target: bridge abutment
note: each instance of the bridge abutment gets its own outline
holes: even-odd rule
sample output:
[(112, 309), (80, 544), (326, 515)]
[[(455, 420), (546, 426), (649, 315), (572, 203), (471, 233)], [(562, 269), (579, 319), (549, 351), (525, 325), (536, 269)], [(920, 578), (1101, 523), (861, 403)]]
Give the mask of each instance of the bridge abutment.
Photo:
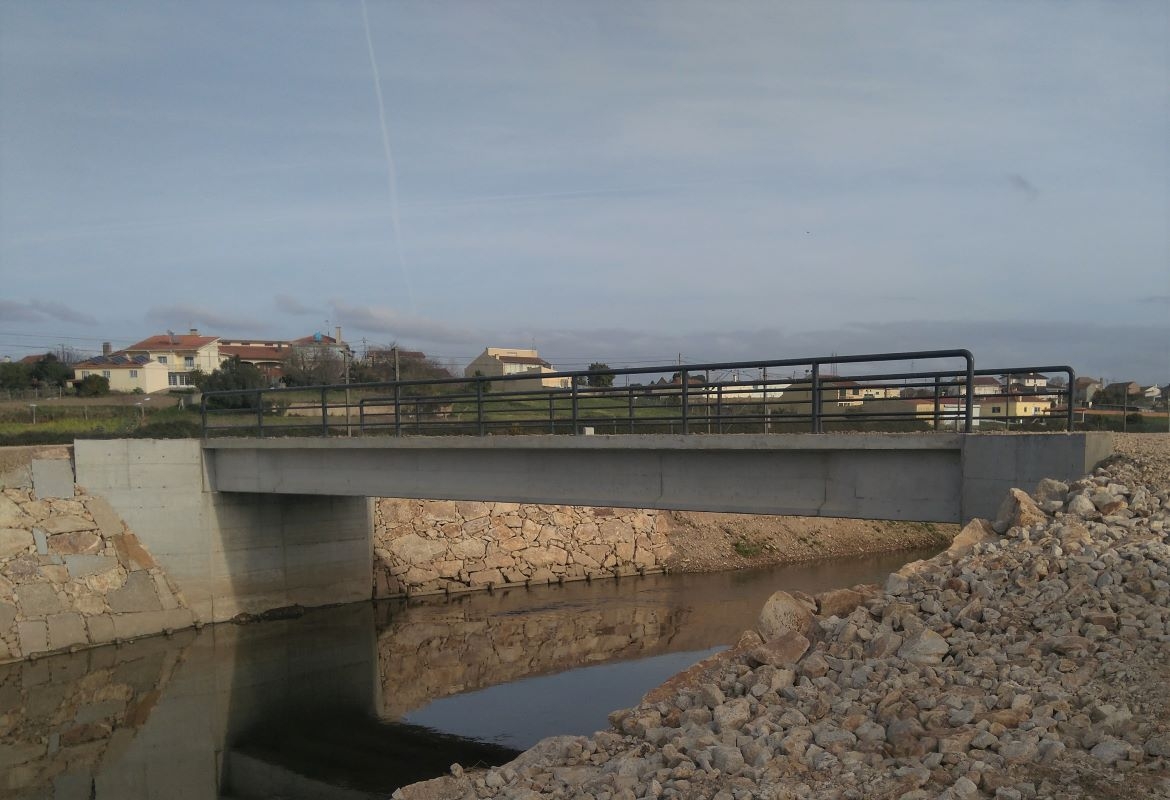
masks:
[(213, 491), (208, 483), (202, 444), (196, 440), (78, 440), (75, 445), (76, 479), (87, 492), (104, 497), (135, 533), (175, 583), (200, 622), (215, 622), (292, 605), (315, 606), (364, 600), (371, 597), (372, 543), (371, 501), (365, 497), (346, 496), (226, 493)]

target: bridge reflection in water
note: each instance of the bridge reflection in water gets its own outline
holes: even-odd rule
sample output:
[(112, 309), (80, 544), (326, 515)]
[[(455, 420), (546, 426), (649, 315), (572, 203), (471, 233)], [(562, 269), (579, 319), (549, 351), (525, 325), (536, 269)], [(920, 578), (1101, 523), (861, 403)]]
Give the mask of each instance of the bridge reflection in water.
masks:
[[(781, 587), (812, 592), (876, 580), (922, 553), (901, 553), (763, 571), (637, 578), (404, 603), (357, 604), (310, 611), (300, 618), (240, 626), (227, 624), (0, 668), (0, 796), (24, 798), (230, 798), (272, 797), (361, 798), (385, 795), (400, 785), (443, 773), (450, 764), (502, 763), (543, 734), (538, 704), (525, 703), (525, 678), (580, 673), (583, 666), (605, 664), (604, 687), (566, 679), (540, 689), (559, 699), (546, 713), (558, 733), (587, 733), (606, 727), (607, 711), (636, 702), (640, 695), (681, 667), (674, 660), (652, 657), (675, 652), (683, 660), (734, 641), (753, 621), (768, 594)], [(509, 731), (498, 705), (524, 704), (529, 728)], [(442, 719), (461, 720), (440, 733), (410, 722), (435, 724)], [(511, 746), (468, 739), (469, 734)]]

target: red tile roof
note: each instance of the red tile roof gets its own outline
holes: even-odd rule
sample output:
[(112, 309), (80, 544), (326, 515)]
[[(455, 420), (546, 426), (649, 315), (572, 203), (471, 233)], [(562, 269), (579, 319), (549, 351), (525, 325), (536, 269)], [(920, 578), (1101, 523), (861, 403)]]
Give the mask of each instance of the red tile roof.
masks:
[(219, 336), (177, 335), (162, 334), (150, 337), (126, 348), (126, 351), (148, 350), (159, 351), (177, 351), (196, 350), (218, 340)]

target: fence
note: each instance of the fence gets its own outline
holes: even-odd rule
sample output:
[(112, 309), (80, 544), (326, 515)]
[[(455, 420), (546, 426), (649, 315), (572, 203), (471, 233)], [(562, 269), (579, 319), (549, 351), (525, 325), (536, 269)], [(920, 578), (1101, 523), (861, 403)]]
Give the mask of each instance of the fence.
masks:
[[(964, 349), (758, 361), (727, 362), (590, 371), (572, 371), (292, 388), (223, 391), (202, 395), (203, 436), (467, 435), (522, 434), (750, 433), (821, 432), (832, 430), (952, 430), (1029, 425), (1072, 427), (1070, 394), (1076, 375), (1068, 366), (975, 370), (973, 356)], [(1008, 377), (1039, 372), (1062, 372), (1068, 377), (1064, 388), (1039, 393), (1004, 388), (986, 392), (976, 378), (997, 375)], [(876, 371), (892, 363), (936, 362), (937, 370)], [(842, 366), (861, 371), (842, 374)]]

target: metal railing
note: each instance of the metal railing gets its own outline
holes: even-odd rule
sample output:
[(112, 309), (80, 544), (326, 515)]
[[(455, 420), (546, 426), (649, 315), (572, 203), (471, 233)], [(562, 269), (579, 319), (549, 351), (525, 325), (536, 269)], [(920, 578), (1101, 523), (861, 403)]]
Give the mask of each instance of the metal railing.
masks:
[[(825, 432), (831, 430), (971, 430), (976, 426), (1053, 421), (1051, 413), (1026, 419), (1006, 412), (1018, 394), (1002, 393), (1003, 407), (993, 422), (979, 412), (990, 398), (968, 390), (978, 376), (1057, 371), (1068, 373), (1068, 388), (1076, 382), (1071, 367), (1050, 367), (977, 370), (968, 350), (937, 350), (794, 359), (692, 364), (595, 371), (572, 371), (289, 388), (222, 391), (203, 394), (201, 409), (204, 436), (357, 436), (636, 433), (744, 433)], [(941, 361), (940, 369), (878, 372), (873, 364)], [(845, 365), (869, 369), (845, 375), (839, 369)], [(1071, 430), (1071, 403), (1067, 402), (1068, 426)]]

